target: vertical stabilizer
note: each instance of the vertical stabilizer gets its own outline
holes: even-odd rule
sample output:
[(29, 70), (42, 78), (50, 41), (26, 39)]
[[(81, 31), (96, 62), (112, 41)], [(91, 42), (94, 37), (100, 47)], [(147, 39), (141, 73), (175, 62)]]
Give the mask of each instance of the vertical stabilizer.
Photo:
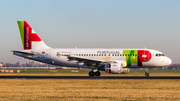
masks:
[(42, 49), (49, 48), (40, 38), (36, 33), (26, 21), (17, 21), (18, 23), (20, 34), (22, 42), (22, 43), (24, 50), (31, 49)]

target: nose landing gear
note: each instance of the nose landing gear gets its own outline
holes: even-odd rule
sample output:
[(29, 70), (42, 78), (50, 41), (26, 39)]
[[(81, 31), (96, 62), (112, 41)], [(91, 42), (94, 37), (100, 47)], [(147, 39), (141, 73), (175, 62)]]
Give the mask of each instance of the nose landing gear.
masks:
[(145, 76), (148, 77), (149, 77), (149, 68), (145, 68)]

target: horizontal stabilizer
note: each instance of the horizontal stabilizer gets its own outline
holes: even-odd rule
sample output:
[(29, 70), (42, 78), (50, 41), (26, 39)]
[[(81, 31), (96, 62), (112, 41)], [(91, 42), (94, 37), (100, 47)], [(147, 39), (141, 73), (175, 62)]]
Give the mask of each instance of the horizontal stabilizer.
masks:
[(37, 54), (33, 52), (29, 52), (17, 51), (11, 51), (15, 54), (16, 53), (21, 53), (27, 55), (35, 55)]

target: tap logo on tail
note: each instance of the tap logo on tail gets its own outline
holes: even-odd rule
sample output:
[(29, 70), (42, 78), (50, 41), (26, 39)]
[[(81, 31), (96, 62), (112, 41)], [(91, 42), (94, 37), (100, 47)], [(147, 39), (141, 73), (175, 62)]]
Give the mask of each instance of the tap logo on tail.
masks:
[(18, 21), (18, 24), (20, 33), (23, 46), (25, 50), (27, 49), (31, 49), (32, 47), (32, 42), (34, 42), (41, 41), (41, 40), (37, 34), (36, 33), (26, 21)]

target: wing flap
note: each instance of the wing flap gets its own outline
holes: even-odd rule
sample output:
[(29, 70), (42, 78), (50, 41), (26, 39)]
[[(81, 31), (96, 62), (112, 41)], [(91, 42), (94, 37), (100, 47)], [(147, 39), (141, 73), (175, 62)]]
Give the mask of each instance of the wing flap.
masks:
[(109, 63), (113, 61), (106, 61), (95, 59), (90, 58), (86, 57), (82, 57), (78, 56), (79, 57), (75, 56), (66, 55), (70, 62), (71, 61), (75, 61), (82, 62), (87, 65), (99, 64), (104, 63)]

